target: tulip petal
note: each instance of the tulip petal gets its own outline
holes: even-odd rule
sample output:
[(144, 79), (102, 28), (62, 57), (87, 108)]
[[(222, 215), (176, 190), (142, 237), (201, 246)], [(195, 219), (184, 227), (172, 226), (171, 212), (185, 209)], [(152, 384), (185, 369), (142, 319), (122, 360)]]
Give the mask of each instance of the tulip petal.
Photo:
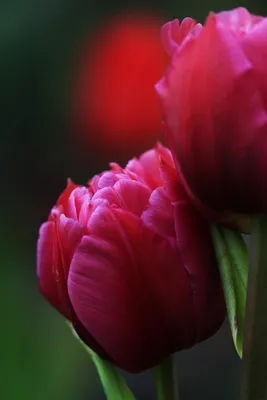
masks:
[[(89, 346), (93, 346), (98, 353), (100, 355), (104, 358), (109, 358), (103, 349), (85, 328), (74, 313), (71, 303), (70, 303), (65, 276), (61, 263), (61, 259), (59, 253), (59, 249), (57, 245), (56, 232), (56, 227), (55, 223), (50, 221), (43, 224), (40, 229), (40, 234), (37, 246), (37, 273), (39, 280), (40, 290), (53, 307), (54, 307), (66, 318), (71, 322), (82, 340)], [(69, 222), (65, 220), (62, 224), (67, 228)], [(65, 238), (69, 235), (65, 234)], [(60, 231), (63, 227), (61, 225)]]
[[(252, 176), (256, 172), (250, 170), (251, 163), (247, 162), (247, 169), (244, 171), (244, 159), (248, 156), (247, 152), (256, 137), (267, 127), (267, 116), (253, 71), (252, 65), (239, 44), (239, 40), (228, 30), (216, 20), (216, 16), (211, 15), (196, 40), (187, 42), (182, 48), (173, 55), (170, 66), (164, 79), (159, 82), (156, 87), (163, 103), (165, 119), (179, 171), (183, 176), (193, 195), (196, 193), (199, 199), (208, 206), (216, 206), (218, 210), (229, 210), (238, 208), (243, 212), (240, 200), (248, 197), (248, 191), (254, 192), (247, 182), (253, 182)], [(246, 210), (251, 206), (242, 201)], [(226, 134), (229, 132), (235, 132), (243, 134)]]
[(152, 231), (165, 238), (174, 238), (175, 234), (173, 216), (173, 207), (163, 188), (159, 188), (152, 192), (149, 201), (149, 205), (143, 213), (141, 218), (145, 226), (151, 229)]
[(57, 250), (55, 238), (56, 238), (56, 231), (54, 222), (49, 221), (43, 224), (40, 229), (38, 242), (37, 245), (37, 273), (39, 280), (40, 290), (48, 301), (63, 315), (70, 320), (70, 318), (68, 295), (64, 288), (64, 280), (62, 268), (57, 261)]
[(68, 201), (66, 201), (65, 212), (63, 213), (67, 216), (65, 217), (71, 218), (75, 220), (79, 219), (82, 224), (82, 217), (80, 220), (80, 215), (81, 209), (83, 206), (85, 202), (89, 203), (91, 196), (91, 195), (89, 191), (86, 187), (77, 187), (77, 188), (73, 190), (69, 197)]
[(158, 145), (152, 150), (148, 151), (141, 155), (140, 159), (139, 160), (145, 171), (147, 171), (150, 175), (151, 182), (152, 181), (154, 181), (151, 186), (154, 189), (161, 185), (162, 185), (162, 181), (161, 177), (159, 173), (160, 160), (160, 156), (167, 160), (172, 160), (172, 158), (171, 154), (169, 150), (160, 145)]
[(143, 184), (139, 182), (133, 181), (120, 180), (114, 185), (114, 189), (121, 200), (123, 205), (122, 208), (134, 214), (139, 217), (140, 217), (147, 205), (151, 194), (151, 191), (148, 186)]
[(246, 55), (250, 61), (253, 65), (253, 69), (254, 73), (257, 78), (257, 86), (262, 95), (266, 112), (267, 112), (267, 81), (266, 74), (267, 52), (267, 18), (265, 18), (251, 28), (243, 38), (241, 42), (243, 48)]
[(85, 226), (82, 225), (76, 221), (66, 217), (63, 213), (59, 216), (55, 216), (56, 229), (58, 244), (60, 251), (60, 259), (66, 278), (68, 275), (68, 270), (76, 247), (80, 241), (86, 230)]
[(138, 372), (154, 365), (171, 352), (178, 350), (177, 343), (183, 348), (191, 345), (194, 340), (194, 324), (192, 318), (191, 290), (186, 280), (186, 272), (181, 266), (176, 246), (172, 246), (169, 241), (163, 240), (148, 229), (142, 226), (140, 219), (131, 214), (118, 210), (112, 210), (107, 207), (98, 207), (97, 216), (91, 224), (91, 234), (83, 238), (75, 253), (70, 269), (68, 284), (69, 295), (75, 311), (85, 327), (103, 347), (117, 365), (131, 372)]
[(189, 17), (183, 19), (180, 25), (178, 18), (170, 22), (169, 22), (162, 27), (162, 41), (166, 51), (171, 56), (188, 40), (192, 39), (198, 36), (202, 28), (201, 24), (197, 23), (196, 21)]
[(125, 169), (126, 173), (131, 172), (136, 175), (136, 179), (148, 185), (151, 189), (155, 189), (162, 184), (162, 180), (159, 173), (160, 157), (164, 158), (168, 163), (173, 164), (173, 159), (170, 150), (164, 147), (159, 143), (154, 147), (154, 148), (142, 154), (139, 159), (135, 158), (129, 161)]
[(55, 209), (52, 213), (53, 221), (49, 221), (41, 226), (37, 248), (37, 272), (39, 279), (41, 291), (54, 307), (58, 309), (66, 318), (71, 319), (71, 307), (67, 291), (66, 283), (66, 279), (68, 275), (68, 270), (75, 248), (84, 234), (85, 228), (76, 222), (66, 217), (63, 214), (59, 215)]
[(97, 191), (93, 198), (93, 204), (98, 200), (106, 200), (109, 205), (113, 207), (121, 208), (128, 211), (133, 213), (139, 217), (147, 205), (148, 201), (151, 191), (147, 186), (140, 182), (132, 180), (126, 179), (122, 179), (115, 183), (114, 187), (106, 187)]
[(92, 204), (97, 204), (95, 203), (100, 202), (99, 204), (104, 201), (107, 204), (111, 206), (121, 207), (122, 206), (120, 197), (118, 195), (114, 189), (113, 187), (104, 187), (103, 189), (99, 189), (94, 195), (92, 199)]
[(56, 206), (63, 207), (63, 212), (66, 213), (67, 213), (68, 207), (68, 201), (69, 197), (73, 191), (74, 190), (79, 187), (80, 186), (78, 186), (72, 182), (73, 181), (69, 178), (67, 182), (67, 186), (60, 196), (57, 201)]
[(111, 171), (107, 172), (106, 172), (101, 175), (98, 182), (98, 189), (101, 189), (107, 187), (112, 187), (119, 179), (123, 179), (123, 178), (127, 179), (127, 176), (124, 174), (123, 173), (119, 176)]
[(178, 19), (176, 19), (163, 25), (162, 29), (161, 30), (162, 41), (165, 49), (170, 56), (179, 48), (180, 41), (179, 39), (179, 35), (180, 23)]
[[(206, 222), (190, 203), (182, 202), (174, 202), (174, 217), (177, 242), (182, 262), (188, 274), (192, 289), (196, 324), (197, 328), (196, 337), (196, 342), (200, 341), (211, 336), (213, 332), (219, 329), (225, 318), (225, 305), (223, 297), (221, 282), (219, 278), (219, 272), (213, 248), (211, 235), (208, 226)], [(213, 302), (213, 307), (209, 306), (210, 298)]]
[(259, 22), (264, 18), (253, 15), (244, 7), (238, 7), (230, 11), (223, 11), (217, 14), (216, 13), (216, 18), (219, 22), (224, 24), (226, 29), (234, 31), (238, 34), (242, 34), (249, 31), (253, 25)]

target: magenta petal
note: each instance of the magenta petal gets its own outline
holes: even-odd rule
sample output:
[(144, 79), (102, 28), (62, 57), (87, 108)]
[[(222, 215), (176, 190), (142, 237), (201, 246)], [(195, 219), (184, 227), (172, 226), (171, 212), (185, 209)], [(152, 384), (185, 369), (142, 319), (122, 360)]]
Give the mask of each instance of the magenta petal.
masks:
[[(266, 128), (267, 118), (255, 77), (252, 64), (240, 46), (238, 39), (220, 23), (216, 21), (216, 16), (211, 15), (196, 40), (192, 41), (174, 54), (169, 68), (164, 79), (156, 86), (163, 103), (166, 125), (175, 156), (178, 161), (178, 167), (192, 193), (196, 193), (199, 199), (208, 206), (216, 204), (217, 210), (225, 210), (240, 208), (240, 199), (247, 198), (248, 193), (247, 178), (246, 174), (253, 174), (248, 170), (244, 171), (244, 159), (247, 155), (247, 151), (259, 133)], [(224, 132), (233, 132), (228, 135)], [(248, 167), (252, 164), (247, 162)]]
[(129, 180), (120, 180), (115, 184), (114, 189), (121, 200), (122, 205), (122, 209), (131, 212), (137, 216), (141, 216), (142, 213), (146, 207), (148, 203), (151, 192), (151, 189), (147, 186), (140, 182)]
[[(172, 165), (173, 163), (173, 159), (170, 150), (163, 146), (158, 142), (157, 145), (152, 149), (142, 154), (139, 159), (135, 158), (129, 161), (124, 171), (134, 180), (144, 183), (152, 189), (156, 189), (157, 187), (162, 185), (162, 180), (159, 172), (160, 158), (161, 156), (165, 160)], [(134, 174), (132, 176), (129, 174)]]
[(64, 279), (63, 272), (57, 260), (57, 250), (55, 238), (56, 238), (56, 231), (54, 222), (47, 222), (41, 225), (39, 233), (39, 237), (37, 245), (37, 273), (39, 280), (40, 289), (46, 299), (62, 314), (67, 318), (70, 319), (68, 296), (64, 288)]
[(162, 41), (165, 49), (171, 57), (186, 41), (198, 36), (202, 28), (201, 24), (198, 24), (196, 21), (189, 17), (187, 17), (182, 20), (181, 25), (178, 19), (172, 20), (174, 21), (169, 22), (162, 27)]
[(70, 270), (68, 282), (69, 295), (75, 311), (85, 327), (101, 345), (117, 365), (131, 372), (137, 372), (153, 366), (173, 351), (177, 350), (177, 344), (182, 347), (190, 346), (194, 337), (191, 305), (191, 294), (186, 278), (186, 274), (180, 264), (176, 246), (171, 246), (169, 242), (160, 238), (141, 225), (141, 221), (132, 214), (128, 214), (123, 212), (102, 207), (99, 211), (98, 220), (106, 223), (93, 226), (92, 235), (83, 238), (75, 253)]
[(42, 224), (39, 231), (39, 238), (37, 244), (37, 275), (40, 281), (42, 287), (45, 291), (50, 302), (56, 304), (58, 300), (57, 297), (57, 293), (56, 282), (52, 267), (54, 263), (53, 257), (54, 255), (54, 240), (55, 230), (53, 222), (47, 222)]
[[(114, 187), (106, 187), (97, 191), (93, 198), (93, 203), (96, 203), (96, 200), (106, 200), (107, 204), (113, 207), (120, 208), (127, 211), (131, 212), (136, 215), (140, 216), (147, 205), (151, 191), (149, 187), (144, 184), (140, 182), (128, 179), (122, 179), (115, 183)], [(93, 222), (89, 222), (89, 225)]]
[(161, 183), (161, 179), (159, 173), (159, 155), (156, 148), (145, 152), (141, 155), (139, 159), (130, 160), (125, 169), (126, 172), (130, 171), (136, 174), (138, 180), (145, 183), (147, 185), (152, 189), (157, 188)]
[(171, 56), (179, 47), (180, 43), (180, 39), (179, 34), (180, 24), (178, 19), (169, 22), (164, 25), (163, 26), (161, 30), (162, 43), (167, 53)]
[[(110, 172), (104, 172), (100, 177), (98, 183), (98, 188), (101, 189), (107, 187), (113, 186), (119, 179), (119, 177), (112, 171), (108, 171)], [(121, 174), (121, 177), (123, 177), (123, 174)], [(125, 177), (127, 178), (126, 175)]]
[(92, 199), (92, 204), (94, 204), (98, 202), (100, 202), (99, 204), (101, 204), (101, 202), (104, 202), (109, 205), (112, 206), (120, 207), (122, 206), (120, 197), (118, 195), (114, 189), (114, 188), (109, 186), (98, 190), (94, 195)]
[(67, 202), (67, 206), (65, 207), (66, 211), (64, 214), (69, 218), (76, 220), (80, 218), (80, 211), (83, 205), (86, 200), (89, 201), (91, 196), (88, 189), (85, 187), (77, 187), (77, 188), (73, 190)]
[(73, 190), (74, 190), (79, 187), (71, 181), (70, 177), (67, 182), (67, 186), (60, 196), (57, 201), (57, 206), (62, 206), (63, 208), (64, 213), (68, 213), (68, 200)]
[(260, 22), (263, 18), (249, 13), (249, 12), (246, 8), (242, 7), (238, 7), (230, 11), (223, 11), (217, 14), (216, 13), (216, 18), (219, 22), (224, 24), (226, 29), (235, 31), (237, 34), (245, 32), (249, 30), (253, 24)]
[(249, 31), (243, 38), (241, 42), (242, 47), (246, 55), (250, 61), (253, 65), (253, 69), (254, 73), (257, 78), (257, 86), (260, 93), (261, 93), (265, 108), (267, 114), (267, 79), (266, 75), (267, 53), (267, 18), (264, 18), (257, 24), (252, 27)]
[[(67, 289), (67, 283), (58, 252), (56, 237), (56, 228), (54, 222), (45, 222), (40, 229), (40, 234), (37, 246), (37, 273), (39, 280), (40, 289), (46, 299), (66, 318), (72, 323), (76, 331), (82, 340), (88, 345), (94, 347), (100, 356), (104, 358), (108, 358), (108, 356), (99, 344), (95, 341), (76, 316), (71, 305)], [(65, 219), (65, 229), (68, 224)]]
[(76, 247), (80, 241), (86, 230), (86, 227), (82, 225), (76, 221), (66, 217), (62, 213), (60, 216), (56, 216), (55, 219), (57, 231), (58, 239), (58, 245), (60, 249), (60, 254), (62, 265), (66, 279), (67, 277), (70, 264)]
[(63, 214), (59, 215), (55, 209), (52, 215), (54, 220), (43, 224), (40, 229), (39, 237), (37, 247), (37, 272), (39, 279), (40, 289), (49, 302), (63, 314), (67, 318), (71, 320), (71, 307), (68, 294), (66, 281), (68, 274), (69, 267), (75, 248), (82, 238), (85, 228), (78, 223), (66, 217)]
[(139, 160), (142, 166), (146, 172), (150, 175), (150, 179), (148, 183), (153, 189), (156, 188), (162, 184), (162, 182), (159, 173), (159, 155), (157, 151), (157, 149), (153, 149), (146, 152), (142, 154)]
[(173, 207), (163, 188), (159, 188), (153, 191), (149, 200), (149, 205), (143, 213), (141, 218), (144, 225), (152, 230), (152, 231), (165, 238), (175, 237), (174, 223), (173, 216)]
[(196, 342), (203, 340), (209, 337), (218, 330), (225, 318), (225, 306), (220, 277), (214, 252), (208, 224), (189, 203), (181, 202), (176, 202), (174, 205), (174, 215), (177, 243), (184, 268), (187, 270), (193, 293), (193, 298), (195, 314), (196, 330), (197, 334), (196, 338)]

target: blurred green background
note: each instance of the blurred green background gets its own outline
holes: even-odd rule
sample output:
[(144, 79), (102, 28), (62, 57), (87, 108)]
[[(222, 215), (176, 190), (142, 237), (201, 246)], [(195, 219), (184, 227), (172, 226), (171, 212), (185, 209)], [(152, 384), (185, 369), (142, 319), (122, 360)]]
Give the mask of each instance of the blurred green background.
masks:
[[(75, 129), (69, 129), (68, 110), (70, 99), (70, 81), (79, 46), (99, 24), (124, 10), (141, 9), (155, 13), (165, 21), (177, 17), (191, 16), (202, 22), (210, 10), (216, 11), (232, 8), (238, 5), (246, 6), (254, 13), (266, 15), (267, 7), (263, 0), (252, 0), (240, 3), (231, 1), (165, 0), (104, 0), (100, 2), (71, 0), (2, 0), (0, 4), (1, 92), (1, 183), (1, 223), (2, 229), (1, 252), (1, 303), (2, 311), (1, 342), (1, 378), (0, 395), (2, 400), (101, 400), (104, 396), (93, 365), (69, 331), (63, 319), (40, 297), (35, 271), (36, 242), (40, 225), (46, 218), (59, 193), (64, 189), (67, 177), (71, 176), (74, 181), (85, 184), (91, 176), (105, 168), (114, 152), (85, 146), (75, 139)], [(227, 322), (220, 332), (210, 340), (190, 350), (182, 352), (177, 356), (181, 396), (183, 400), (236, 399), (239, 385), (241, 364), (233, 348)], [(136, 393), (137, 399), (153, 399), (153, 385), (151, 372), (134, 376), (126, 374), (127, 380)], [(119, 152), (115, 160), (122, 163), (135, 154)], [(140, 141), (140, 151), (145, 150)]]

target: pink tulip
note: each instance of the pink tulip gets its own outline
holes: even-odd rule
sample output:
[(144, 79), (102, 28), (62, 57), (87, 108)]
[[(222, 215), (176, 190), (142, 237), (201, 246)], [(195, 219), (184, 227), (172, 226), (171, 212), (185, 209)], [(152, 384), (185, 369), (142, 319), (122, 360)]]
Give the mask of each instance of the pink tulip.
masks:
[[(184, 19), (180, 25), (178, 19), (165, 25), (162, 29), (162, 38), (164, 46), (170, 56), (170, 63), (165, 75), (155, 87), (163, 104), (165, 130), (174, 156), (179, 175), (188, 193), (198, 207), (215, 220), (239, 219), (238, 213), (258, 213), (267, 211), (267, 34), (267, 18), (252, 15), (245, 8), (238, 8), (233, 10), (209, 15), (203, 27), (190, 18)], [(245, 221), (238, 221), (244, 226)]]
[(190, 347), (214, 334), (220, 328), (225, 316), (225, 307), (219, 274), (214, 254), (208, 225), (189, 202), (182, 186), (179, 182), (170, 151), (158, 144), (154, 149), (146, 152), (138, 159), (131, 160), (124, 169), (113, 163), (110, 170), (96, 176), (89, 182), (88, 187), (77, 186), (70, 181), (67, 187), (52, 210), (48, 221), (41, 226), (38, 244), (38, 274), (41, 291), (46, 299), (71, 322), (81, 339), (102, 357), (131, 372), (138, 372), (156, 365), (173, 352)]

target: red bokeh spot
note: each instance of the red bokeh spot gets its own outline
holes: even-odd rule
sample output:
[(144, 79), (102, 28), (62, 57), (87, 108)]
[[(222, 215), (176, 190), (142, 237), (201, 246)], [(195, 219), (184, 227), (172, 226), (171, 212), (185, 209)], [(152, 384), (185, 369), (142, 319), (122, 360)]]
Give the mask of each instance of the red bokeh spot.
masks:
[(150, 16), (135, 16), (130, 17), (124, 15), (110, 21), (103, 26), (92, 36), (90, 41), (83, 49), (78, 76), (76, 102), (76, 124), (86, 137), (102, 146), (119, 146), (125, 148), (139, 148), (153, 144), (161, 137), (161, 125), (162, 113), (159, 100), (155, 92), (154, 86), (164, 73), (169, 60), (167, 55), (161, 43), (160, 32), (162, 21)]

